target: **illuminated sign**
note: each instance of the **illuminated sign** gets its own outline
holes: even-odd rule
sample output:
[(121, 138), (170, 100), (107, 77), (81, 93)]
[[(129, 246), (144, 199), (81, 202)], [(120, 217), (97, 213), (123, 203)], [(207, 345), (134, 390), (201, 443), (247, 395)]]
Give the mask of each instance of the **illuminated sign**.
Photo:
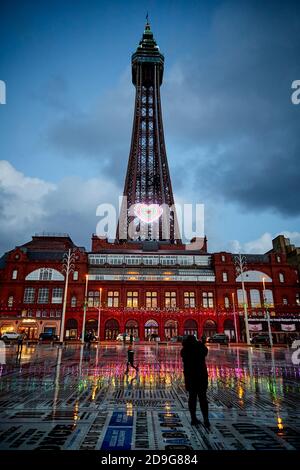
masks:
[(150, 224), (151, 223), (159, 219), (159, 218), (162, 214), (163, 210), (158, 204), (149, 204), (151, 205), (143, 204), (140, 203), (135, 205), (134, 209), (134, 213), (142, 222)]

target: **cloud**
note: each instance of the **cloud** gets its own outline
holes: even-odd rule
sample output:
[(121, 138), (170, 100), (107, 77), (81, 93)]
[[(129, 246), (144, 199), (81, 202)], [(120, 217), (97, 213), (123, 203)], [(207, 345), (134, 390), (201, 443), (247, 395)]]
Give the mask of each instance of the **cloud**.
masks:
[(276, 4), (270, 16), (267, 3), (251, 3), (240, 5), (224, 3), (216, 12), (203, 48), (199, 45), (198, 54), (189, 61), (178, 63), (172, 74), (180, 80), (170, 78), (169, 88), (166, 85), (167, 121), (172, 133), (177, 135), (178, 145), (181, 149), (181, 157), (194, 174), (194, 192), (211, 199), (232, 202), (257, 213), (266, 210), (292, 216), (300, 215), (300, 193), (298, 189), (300, 176), (299, 156), (300, 152), (300, 108), (291, 104), (291, 81), (300, 75), (300, 64), (297, 58), (300, 39), (300, 4), (291, 9), (290, 5)]
[(71, 177), (65, 178), (55, 184), (41, 179), (29, 177), (18, 171), (8, 162), (1, 160), (0, 165), (0, 215), (2, 222), (0, 229), (0, 253), (12, 249), (15, 245), (22, 244), (36, 232), (68, 232), (75, 242), (82, 244), (89, 248), (89, 236), (96, 231), (96, 225), (98, 221), (96, 214), (96, 209), (99, 204), (104, 202), (116, 205), (120, 189), (113, 183), (104, 178), (93, 178), (86, 180), (79, 177)]
[(296, 246), (300, 246), (300, 232), (292, 232), (283, 230), (283, 232), (277, 233), (273, 235), (268, 232), (263, 233), (260, 237), (254, 240), (243, 243), (241, 243), (237, 240), (231, 240), (227, 245), (227, 250), (230, 252), (236, 253), (261, 254), (265, 253), (271, 249), (272, 249), (272, 240), (279, 235), (284, 235), (285, 237), (290, 239), (291, 243)]
[[(298, 189), (300, 174), (299, 156), (300, 152), (300, 107), (291, 104), (291, 82), (300, 77), (299, 46), (300, 40), (300, 3), (272, 2), (272, 15), (269, 2), (254, 2), (225, 2), (217, 6), (207, 30), (201, 32), (201, 40), (194, 38), (190, 42), (190, 54), (177, 56), (177, 61), (170, 66), (166, 65), (162, 96), (164, 118), (170, 166), (175, 190), (188, 186), (193, 187), (195, 198), (225, 201), (239, 205), (248, 211), (261, 212), (265, 210), (283, 215), (296, 216), (300, 214), (300, 193)], [(98, 97), (95, 105), (81, 111), (76, 107), (68, 109), (49, 130), (48, 138), (50, 143), (70, 158), (98, 158), (104, 173), (119, 184), (123, 184), (129, 150), (134, 101), (134, 92), (128, 67), (116, 85)]]
[(81, 158), (85, 160), (93, 159), (99, 162), (104, 173), (109, 176), (111, 180), (123, 184), (130, 144), (130, 137), (133, 114), (134, 90), (130, 84), (131, 80), (129, 68), (124, 71), (116, 86), (107, 90), (95, 99), (93, 105), (83, 109), (76, 104), (66, 106), (64, 113), (49, 127), (47, 138), (48, 142), (68, 158)]

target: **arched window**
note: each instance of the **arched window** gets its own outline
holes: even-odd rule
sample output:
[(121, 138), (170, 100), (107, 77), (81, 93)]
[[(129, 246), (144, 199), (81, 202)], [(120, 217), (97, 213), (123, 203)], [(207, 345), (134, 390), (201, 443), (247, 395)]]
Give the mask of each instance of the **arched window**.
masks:
[(77, 299), (76, 296), (72, 296), (71, 299), (71, 307), (74, 307), (72, 308), (76, 307), (77, 303)]
[(230, 306), (230, 302), (229, 297), (230, 296), (226, 295), (224, 297), (224, 306), (225, 308), (229, 308)]
[(223, 283), (224, 282), (228, 282), (228, 276), (227, 272), (224, 271), (222, 274)]
[(8, 307), (13, 307), (14, 299), (13, 295), (10, 295), (8, 298), (8, 299), (7, 303)]
[(36, 281), (36, 280), (43, 281), (53, 281), (51, 280), (57, 281), (61, 281), (65, 280), (63, 274), (56, 270), (51, 268), (44, 267), (33, 271), (26, 276), (25, 280)]
[(279, 279), (280, 283), (284, 283), (285, 281), (284, 273), (280, 272), (279, 275)]

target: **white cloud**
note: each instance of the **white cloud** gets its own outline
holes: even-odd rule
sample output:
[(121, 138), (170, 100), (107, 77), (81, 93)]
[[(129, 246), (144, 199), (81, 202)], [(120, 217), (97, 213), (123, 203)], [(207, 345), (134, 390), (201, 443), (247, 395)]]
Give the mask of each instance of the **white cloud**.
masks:
[(88, 239), (95, 230), (98, 220), (96, 216), (96, 209), (99, 203), (117, 203), (117, 198), (121, 190), (113, 183), (106, 178), (93, 178), (86, 180), (79, 177), (71, 177), (65, 178), (55, 184), (45, 180), (29, 177), (18, 171), (8, 161), (0, 161), (0, 213), (2, 221), (0, 228), (0, 248), (1, 252), (11, 249), (17, 244), (22, 244), (36, 232), (44, 231), (55, 232), (68, 232), (75, 241), (87, 245)]
[(288, 238), (289, 238), (292, 244), (295, 244), (295, 246), (300, 246), (300, 232), (292, 232), (284, 230), (278, 233), (273, 234), (266, 232), (256, 239), (245, 243), (241, 243), (237, 240), (231, 240), (227, 245), (228, 251), (235, 253), (239, 252), (251, 254), (258, 254), (265, 253), (271, 249), (272, 249), (272, 240), (279, 235), (283, 235)]

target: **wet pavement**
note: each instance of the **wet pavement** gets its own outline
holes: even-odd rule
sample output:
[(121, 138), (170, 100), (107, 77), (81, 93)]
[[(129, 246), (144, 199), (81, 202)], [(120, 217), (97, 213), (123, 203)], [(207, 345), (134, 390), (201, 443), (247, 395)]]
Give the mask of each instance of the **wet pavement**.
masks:
[[(207, 360), (209, 375), (209, 389), (208, 393), (211, 425), (210, 433), (201, 425), (191, 427), (187, 404), (187, 396), (184, 387), (179, 345), (159, 345), (155, 344), (135, 345), (135, 360), (139, 367), (138, 375), (133, 369), (126, 375), (127, 346), (113, 344), (103, 345), (99, 348), (93, 345), (90, 352), (74, 345), (63, 348), (44, 344), (23, 348), (21, 362), (16, 362), (16, 346), (6, 346), (6, 364), (0, 366), (0, 449), (12, 450), (21, 449), (77, 449), (88, 450), (95, 449), (110, 450), (149, 449), (241, 450), (246, 449), (261, 450), (300, 449), (300, 367), (292, 364), (291, 358), (293, 350), (287, 348), (259, 349), (242, 347), (210, 346)], [(198, 417), (202, 418), (198, 408)]]

